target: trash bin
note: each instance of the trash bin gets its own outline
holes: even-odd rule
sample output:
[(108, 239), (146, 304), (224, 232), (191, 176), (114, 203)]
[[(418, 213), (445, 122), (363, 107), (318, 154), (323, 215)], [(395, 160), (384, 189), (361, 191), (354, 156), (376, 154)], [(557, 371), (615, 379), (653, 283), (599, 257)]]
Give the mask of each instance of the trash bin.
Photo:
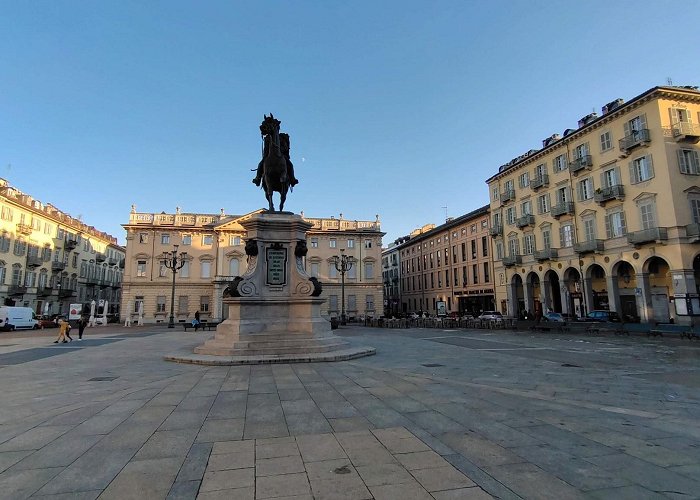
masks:
[(331, 329), (333, 330), (338, 329), (339, 325), (339, 321), (338, 318), (334, 317), (332, 317), (330, 323), (331, 321)]

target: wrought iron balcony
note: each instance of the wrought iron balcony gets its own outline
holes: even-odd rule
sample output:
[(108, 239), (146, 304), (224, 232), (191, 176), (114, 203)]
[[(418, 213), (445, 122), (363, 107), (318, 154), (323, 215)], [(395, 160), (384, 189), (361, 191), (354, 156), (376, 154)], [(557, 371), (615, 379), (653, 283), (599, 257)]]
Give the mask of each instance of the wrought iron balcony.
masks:
[(114, 266), (118, 265), (119, 261), (116, 259), (112, 258), (108, 258), (107, 261), (108, 265), (110, 266)]
[(51, 296), (53, 289), (52, 287), (39, 287), (37, 290), (37, 295), (41, 297), (44, 297)]
[(534, 256), (537, 261), (543, 261), (556, 259), (558, 256), (558, 249), (554, 248), (547, 248), (543, 250), (537, 250), (534, 252)]
[(510, 201), (515, 199), (515, 191), (511, 189), (507, 189), (502, 193), (500, 198), (501, 204), (504, 204)]
[(579, 254), (594, 253), (602, 253), (605, 247), (604, 240), (596, 239), (575, 243), (574, 246), (574, 251)]
[(673, 124), (672, 129), (672, 133), (675, 140), (680, 142), (684, 141), (697, 143), (700, 139), (700, 125), (692, 123), (684, 122), (681, 122)]
[(63, 262), (57, 261), (53, 261), (51, 265), (52, 272), (53, 271), (63, 271), (67, 265)]
[(78, 245), (78, 241), (74, 239), (66, 239), (64, 243), (64, 249), (67, 250), (73, 250)]
[(668, 239), (667, 228), (663, 227), (657, 227), (638, 231), (627, 233), (627, 237), (628, 243), (635, 245), (664, 241)]
[(489, 232), (492, 237), (495, 237), (503, 235), (503, 226), (502, 224), (498, 224), (491, 227), (490, 226)]
[(548, 174), (543, 174), (543, 175), (533, 178), (530, 182), (530, 186), (531, 190), (535, 191), (540, 188), (544, 186), (548, 186), (549, 184), (549, 178)]
[(23, 285), (11, 284), (8, 288), (8, 295), (13, 296), (22, 295), (27, 293), (27, 287)]
[(45, 262), (40, 257), (36, 256), (29, 256), (27, 257), (26, 266), (29, 268), (34, 268), (39, 267)]
[(503, 257), (503, 262), (504, 266), (509, 267), (513, 266), (517, 264), (518, 265), (522, 263), (522, 256), (520, 255), (509, 255), (511, 256), (507, 256)]
[(32, 226), (27, 224), (19, 223), (17, 225), (17, 232), (21, 234), (28, 235), (32, 234), (33, 230)]
[(574, 159), (570, 162), (569, 166), (571, 173), (576, 173), (582, 170), (587, 168), (589, 169), (593, 166), (592, 157), (591, 155), (585, 155)]
[(594, 198), (597, 203), (602, 204), (612, 199), (617, 199), (624, 200), (624, 189), (622, 185), (615, 185), (611, 186), (602, 188), (598, 188), (594, 194)]
[(96, 253), (96, 257), (95, 258), (96, 262), (105, 262), (106, 258), (106, 255), (102, 253)]
[(72, 297), (77, 296), (77, 291), (69, 288), (60, 288), (58, 294), (59, 298), (68, 298)]
[(650, 133), (648, 129), (642, 129), (638, 131), (634, 131), (629, 135), (619, 140), (619, 147), (621, 155), (627, 156), (631, 150), (641, 145), (647, 145), (650, 141)]
[(516, 217), (515, 223), (518, 228), (522, 228), (527, 226), (529, 225), (533, 227), (535, 223), (535, 219), (534, 215), (530, 214), (526, 214), (521, 217), (517, 218)]
[(694, 243), (700, 242), (700, 224), (696, 223), (693, 223), (686, 226), (686, 234), (689, 239)]
[(553, 217), (557, 218), (563, 215), (570, 214), (574, 213), (574, 202), (562, 202), (558, 204), (551, 207), (551, 213)]
[(115, 281), (110, 284), (110, 286), (114, 289), (118, 289), (122, 286), (120, 282)]

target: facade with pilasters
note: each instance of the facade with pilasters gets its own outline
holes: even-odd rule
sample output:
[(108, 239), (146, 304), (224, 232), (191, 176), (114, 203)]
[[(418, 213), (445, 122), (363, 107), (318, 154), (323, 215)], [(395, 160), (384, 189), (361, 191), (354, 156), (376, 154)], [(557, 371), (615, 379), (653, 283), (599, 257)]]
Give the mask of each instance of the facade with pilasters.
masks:
[(487, 182), (489, 187), (497, 304), (502, 313), (512, 316), (549, 310), (579, 317), (592, 310), (612, 310), (627, 320), (690, 323), (700, 312), (699, 290), (700, 278), (700, 93), (696, 87), (665, 87), (654, 87), (626, 102), (619, 98), (603, 106), (600, 117), (594, 112), (579, 119), (578, 126), (544, 139), (541, 149), (534, 149), (502, 166)]

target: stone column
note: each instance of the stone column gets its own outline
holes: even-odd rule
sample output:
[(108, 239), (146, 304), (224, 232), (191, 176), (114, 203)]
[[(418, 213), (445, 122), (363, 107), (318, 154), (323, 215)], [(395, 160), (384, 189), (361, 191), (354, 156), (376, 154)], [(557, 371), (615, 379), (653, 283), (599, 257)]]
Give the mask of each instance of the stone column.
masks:
[(635, 296), (637, 308), (639, 312), (641, 321), (646, 322), (650, 321), (653, 317), (653, 310), (651, 294), (651, 290), (648, 273), (636, 273), (636, 280), (637, 288), (641, 290), (641, 294), (637, 294), (637, 290), (635, 290)]
[(618, 281), (617, 275), (607, 275), (606, 280), (608, 295), (609, 309), (610, 311), (619, 312), (621, 309), (621, 304), (619, 296)]

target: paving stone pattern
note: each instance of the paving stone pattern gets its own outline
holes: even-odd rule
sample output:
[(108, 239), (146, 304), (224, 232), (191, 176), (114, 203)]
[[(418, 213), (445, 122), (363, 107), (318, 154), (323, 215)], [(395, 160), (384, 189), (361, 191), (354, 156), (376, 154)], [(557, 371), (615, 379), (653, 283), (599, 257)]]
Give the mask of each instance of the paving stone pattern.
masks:
[(0, 498), (155, 499), (439, 499), (700, 498), (700, 344), (668, 339), (597, 337), (469, 330), (391, 330), (351, 327), (339, 331), (350, 344), (376, 346), (378, 355), (346, 362), (216, 367), (167, 363), (162, 357), (174, 350), (189, 350), (212, 334), (193, 334), (157, 327), (125, 328), (110, 326), (87, 330), (86, 341), (53, 347), (53, 334), (3, 334), (0, 338), (0, 359), (13, 360), (0, 368), (4, 387), (0, 397)]

